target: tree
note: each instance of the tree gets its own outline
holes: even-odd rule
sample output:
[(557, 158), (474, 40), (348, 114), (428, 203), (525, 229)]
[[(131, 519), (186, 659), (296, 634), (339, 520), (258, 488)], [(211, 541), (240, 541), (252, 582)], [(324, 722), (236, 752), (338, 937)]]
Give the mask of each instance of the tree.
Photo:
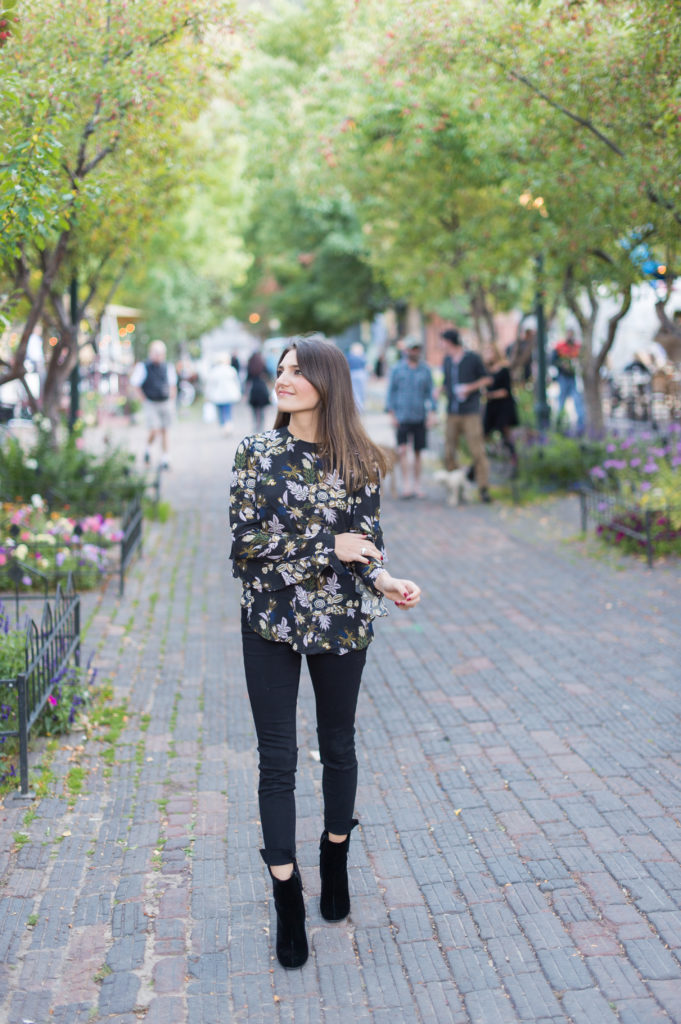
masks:
[[(350, 32), (325, 78), (336, 86), (333, 98), (317, 93), (317, 133), (323, 137), (318, 149), (334, 175), (349, 183), (353, 196), (366, 196), (359, 209), (371, 244), (371, 258), (393, 282), (402, 278), (409, 293), (425, 297), (443, 287), (477, 288), (476, 278), (498, 268), (500, 279), (512, 282), (534, 251), (542, 251), (551, 301), (561, 292), (584, 328), (583, 365), (591, 430), (601, 431), (600, 373), (630, 299), (631, 285), (643, 277), (622, 243), (637, 227), (658, 251), (673, 250), (678, 240), (678, 48), (670, 48), (650, 3), (542, 0), (489, 5), (465, 2), (454, 7), (443, 0), (395, 1), (385, 4), (367, 2), (351, 21)], [(594, 311), (603, 291), (620, 296), (620, 310), (602, 341), (593, 338)], [(679, 38), (671, 23), (679, 4), (667, 4), (663, 17), (673, 40)], [(518, 200), (529, 195), (532, 220)], [(318, 126), (327, 111), (326, 131)]]
[(145, 333), (151, 337), (162, 337), (173, 350), (193, 340), (223, 321), (233, 307), (235, 291), (245, 278), (249, 263), (244, 247), (243, 236), (252, 202), (252, 188), (245, 173), (245, 139), (238, 134), (233, 106), (218, 94), (213, 97), (196, 120), (183, 126), (182, 135), (191, 171), (178, 186), (173, 200), (144, 243), (139, 247), (119, 289), (122, 302), (143, 308)]
[[(99, 1), (49, 0), (40, 4), (17, 3), (21, 33), (7, 41), (3, 52), (0, 155), (0, 273), (4, 290), (1, 312), (6, 321), (21, 316), (25, 322), (17, 345), (0, 373), (0, 383), (14, 379), (24, 380), (24, 360), (29, 336), (40, 319), (46, 317), (54, 324), (57, 343), (51, 351), (43, 399), (44, 412), (55, 419), (61, 390), (78, 357), (78, 325), (86, 307), (98, 298), (101, 306), (113, 290), (140, 243), (152, 233), (154, 223), (172, 201), (190, 170), (187, 150), (177, 132), (177, 122), (195, 117), (200, 108), (212, 53), (200, 42), (209, 28), (215, 32), (230, 14), (230, 3), (199, 4), (173, 0), (147, 0), (143, 5), (117, 0)], [(68, 310), (63, 297), (74, 281), (74, 310)]]
[(256, 27), (252, 49), (245, 54), (242, 67), (230, 82), (234, 104), (241, 113), (243, 131), (248, 147), (247, 175), (255, 182), (254, 200), (244, 241), (253, 259), (245, 283), (238, 291), (234, 310), (243, 317), (257, 311), (263, 324), (279, 324), (274, 329), (292, 333), (316, 329), (333, 335), (384, 308), (389, 296), (376, 280), (367, 258), (367, 242), (346, 188), (331, 188), (321, 197), (316, 190), (307, 188), (299, 167), (306, 158), (305, 143), (309, 130), (305, 95), (310, 83), (338, 44), (343, 3), (312, 0), (302, 8), (294, 3), (283, 3)]

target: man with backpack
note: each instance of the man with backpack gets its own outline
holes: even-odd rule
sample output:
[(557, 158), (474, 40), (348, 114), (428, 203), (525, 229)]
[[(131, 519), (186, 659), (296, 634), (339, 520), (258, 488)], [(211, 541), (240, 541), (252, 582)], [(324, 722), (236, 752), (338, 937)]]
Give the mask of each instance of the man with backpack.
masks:
[(151, 461), (151, 447), (158, 435), (161, 445), (161, 467), (166, 469), (170, 467), (168, 452), (168, 431), (172, 416), (172, 404), (177, 386), (177, 376), (174, 367), (167, 362), (165, 342), (156, 339), (149, 346), (148, 359), (136, 365), (130, 379), (131, 386), (138, 389), (143, 403), (146, 423), (149, 429), (144, 458), (146, 465)]

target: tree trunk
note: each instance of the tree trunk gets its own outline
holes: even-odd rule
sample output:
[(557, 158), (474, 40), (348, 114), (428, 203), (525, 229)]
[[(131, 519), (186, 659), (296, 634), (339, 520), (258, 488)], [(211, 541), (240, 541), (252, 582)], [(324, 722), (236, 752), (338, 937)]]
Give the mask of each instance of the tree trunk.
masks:
[(584, 291), (589, 304), (589, 313), (585, 312), (577, 296), (571, 267), (566, 274), (564, 292), (568, 305), (579, 324), (582, 340), (580, 360), (584, 392), (586, 429), (589, 436), (599, 438), (605, 434), (605, 424), (603, 412), (600, 373), (613, 346), (619, 324), (630, 308), (632, 299), (632, 288), (629, 284), (623, 289), (620, 307), (608, 321), (606, 339), (598, 351), (595, 350), (594, 331), (599, 308), (599, 303), (593, 290), (589, 285)]
[(74, 331), (63, 334), (53, 353), (48, 366), (41, 397), (41, 405), (43, 414), (50, 419), (53, 427), (53, 436), (56, 437), (56, 428), (59, 422), (61, 401), (64, 394), (64, 387), (76, 362), (78, 354), (77, 341)]
[(605, 424), (603, 411), (599, 360), (593, 351), (593, 338), (594, 322), (589, 318), (582, 336), (582, 352), (581, 365), (586, 427), (587, 435), (592, 438), (602, 438), (605, 433)]
[(465, 285), (471, 308), (471, 313), (475, 328), (475, 332), (478, 339), (478, 348), (481, 349), (485, 344), (496, 343), (496, 327), (493, 314), (489, 307), (484, 287), (478, 280), (468, 280)]

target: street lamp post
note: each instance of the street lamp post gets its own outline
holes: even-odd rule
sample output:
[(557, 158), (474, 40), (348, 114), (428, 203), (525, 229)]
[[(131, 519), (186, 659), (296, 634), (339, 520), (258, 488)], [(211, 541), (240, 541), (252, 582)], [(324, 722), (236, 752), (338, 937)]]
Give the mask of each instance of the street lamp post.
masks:
[(547, 370), (546, 359), (546, 327), (544, 309), (543, 258), (542, 254), (536, 254), (535, 259), (536, 283), (535, 305), (536, 325), (537, 359), (537, 376), (535, 394), (535, 411), (537, 427), (541, 433), (548, 430), (550, 423), (550, 411), (547, 400), (546, 383)]
[(72, 431), (79, 415), (79, 403), (80, 377), (78, 343), (78, 287), (77, 278), (74, 271), (70, 286), (70, 312), (72, 327), (74, 333), (76, 356), (76, 361), (69, 378), (70, 388), (69, 430)]
[[(535, 412), (537, 427), (542, 433), (548, 430), (550, 423), (550, 409), (547, 402), (546, 383), (546, 326), (544, 310), (544, 270), (543, 255), (539, 253), (534, 257), (535, 267), (535, 302), (537, 357), (537, 377), (535, 389)], [(518, 201), (526, 209), (535, 211), (543, 218), (548, 218), (548, 213), (545, 201), (542, 196), (533, 197), (531, 191), (527, 190), (520, 195)], [(538, 228), (538, 222), (534, 222), (534, 229)]]

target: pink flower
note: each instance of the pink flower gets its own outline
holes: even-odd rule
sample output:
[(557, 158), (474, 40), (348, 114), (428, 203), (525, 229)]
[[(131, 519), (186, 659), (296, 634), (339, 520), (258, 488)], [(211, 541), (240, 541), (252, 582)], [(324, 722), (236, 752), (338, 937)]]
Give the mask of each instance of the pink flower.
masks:
[(55, 707), (58, 703), (58, 699), (51, 694), (48, 697), (48, 703), (53, 707)]

